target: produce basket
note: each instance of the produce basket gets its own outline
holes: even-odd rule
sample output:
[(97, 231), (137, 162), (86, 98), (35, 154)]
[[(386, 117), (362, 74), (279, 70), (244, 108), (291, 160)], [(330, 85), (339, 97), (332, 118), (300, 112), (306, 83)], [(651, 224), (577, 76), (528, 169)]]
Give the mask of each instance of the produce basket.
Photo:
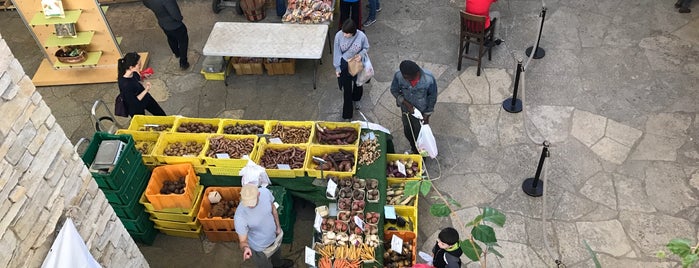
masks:
[[(421, 179), (421, 176), (423, 172), (423, 165), (422, 161), (423, 161), (421, 156), (416, 154), (412, 154), (408, 155), (404, 154), (387, 154), (387, 162), (394, 162), (397, 160), (406, 160), (404, 161), (412, 160), (412, 161), (417, 163), (418, 169), (418, 170), (417, 174), (413, 174), (413, 176), (408, 175), (407, 174), (405, 178), (401, 177), (397, 177), (395, 178), (402, 179)], [(391, 176), (388, 171), (387, 173), (387, 177), (391, 178), (396, 176)]]
[(101, 189), (109, 203), (119, 205), (124, 205), (132, 203), (134, 200), (138, 199), (139, 194), (142, 193), (149, 179), (150, 171), (143, 165), (137, 165), (130, 170), (131, 173), (123, 179), (124, 182), (118, 190)]
[(128, 130), (139, 131), (149, 131), (168, 132), (172, 132), (172, 127), (175, 121), (178, 116), (158, 116), (138, 115), (134, 115), (131, 120)]
[[(308, 150), (308, 145), (304, 144), (271, 144), (267, 143), (263, 140), (258, 141), (258, 146), (257, 153), (253, 161), (266, 168), (266, 172), (270, 178), (287, 178), (304, 177), (306, 168), (305, 167), (306, 156), (303, 157), (303, 163), (301, 168), (293, 168), (288, 170), (275, 168), (269, 168), (262, 165), (262, 160), (265, 155), (269, 150), (284, 151), (289, 149), (293, 149), (302, 150), (307, 154)], [(278, 164), (292, 164), (290, 163), (275, 163)]]
[[(266, 120), (250, 120), (228, 119), (221, 119), (221, 124), (219, 128), (218, 134), (241, 135), (266, 134), (270, 134), (271, 128)], [(250, 126), (254, 125), (260, 128), (264, 131), (261, 133), (257, 133), (255, 128), (249, 128), (244, 129), (244, 126)], [(240, 129), (234, 128), (235, 127), (240, 127)]]
[(265, 59), (264, 66), (267, 71), (267, 75), (291, 75), (295, 74), (295, 59), (283, 59), (269, 58)]
[[(358, 146), (360, 139), (361, 128), (359, 123), (322, 122), (316, 122), (315, 126), (314, 135), (312, 142), (313, 144), (336, 145), (351, 145)], [(350, 136), (351, 132), (351, 128), (356, 132)], [(336, 139), (332, 139), (333, 137), (337, 137)]]
[[(235, 168), (239, 169), (244, 167), (247, 164), (248, 160), (241, 157), (237, 158), (232, 157), (226, 153), (222, 153), (222, 157), (229, 156), (229, 159), (223, 158), (217, 158), (215, 154), (214, 157), (210, 157), (208, 152), (211, 148), (212, 139), (221, 138), (234, 141), (245, 140), (251, 140), (252, 146), (250, 151), (244, 155), (248, 155), (250, 159), (254, 159), (256, 152), (256, 145), (258, 141), (258, 137), (255, 135), (223, 135), (213, 134), (208, 137), (206, 143), (202, 152), (203, 160), (206, 165), (211, 166), (222, 168)], [(234, 174), (235, 177), (239, 174)]]
[(391, 220), (384, 219), (384, 230), (385, 232), (389, 231), (388, 228), (393, 227), (401, 231), (410, 231), (414, 232), (417, 231), (418, 225), (418, 221), (417, 208), (410, 206), (394, 206), (397, 216), (401, 216), (407, 222), (403, 227), (399, 227), (397, 223), (392, 223)]
[[(311, 121), (282, 121), (272, 120), (269, 121), (270, 133), (274, 138), (281, 138), (283, 143), (288, 144), (306, 144), (310, 143), (314, 134), (314, 126), (315, 122)], [(284, 131), (285, 137), (279, 137), (278, 132), (280, 128), (288, 129), (295, 128), (293, 129), (303, 128), (308, 129), (308, 137), (302, 142), (289, 142), (290, 137), (288, 134), (293, 133), (290, 131)]]
[(240, 195), (241, 187), (207, 187), (203, 195), (208, 197), (202, 201), (197, 218), (201, 222), (204, 231), (235, 231), (234, 218), (223, 218), (219, 216), (215, 217), (209, 217), (213, 206), (210, 202), (208, 198), (209, 193), (213, 191), (218, 191), (222, 197), (221, 202), (226, 201), (233, 201), (237, 204), (240, 199)]
[(384, 245), (390, 248), (390, 243), (393, 235), (400, 237), (403, 241), (411, 244), (412, 250), (412, 260), (411, 267), (416, 263), (417, 249), (417, 237), (416, 233), (408, 231), (386, 231), (384, 234)]
[(327, 170), (323, 171), (323, 175), (327, 176), (331, 175), (339, 177), (348, 177), (352, 176), (356, 173), (357, 163), (357, 153), (358, 149), (357, 146), (339, 146), (317, 145), (311, 145), (308, 150), (305, 163), (306, 171), (309, 177), (321, 178), (321, 170), (317, 169), (318, 165), (313, 159), (314, 156), (322, 158), (325, 154), (329, 154), (341, 152), (340, 150), (351, 153), (353, 156), (353, 160), (352, 164), (351, 171), (329, 171)]
[(152, 153), (159, 138), (160, 132), (139, 131), (135, 131), (123, 129), (119, 129), (116, 133), (118, 135), (131, 135), (134, 140), (136, 149), (141, 153), (142, 159), (144, 164), (151, 166), (158, 165), (156, 158)]
[(234, 231), (207, 231), (205, 230), (203, 231), (207, 238), (210, 242), (237, 242), (239, 241), (238, 234)]
[(157, 229), (161, 232), (167, 235), (186, 238), (193, 238), (195, 239), (200, 238), (201, 232), (201, 225), (198, 229), (194, 230), (181, 230), (163, 227), (157, 226), (155, 226), (155, 229)]
[[(398, 207), (404, 206), (413, 207), (417, 208), (420, 194), (419, 193), (412, 197), (411, 201), (407, 201), (407, 204), (403, 205), (399, 202), (398, 204), (389, 204), (392, 195), (388, 195), (391, 190), (399, 190), (402, 188), (399, 185), (408, 181), (416, 181), (418, 180), (408, 179), (408, 180), (401, 178), (388, 178), (387, 181), (388, 185), (386, 193), (387, 195), (386, 201), (386, 205), (392, 205)], [(405, 193), (397, 200), (404, 201), (407, 199)], [(404, 187), (402, 190), (404, 191)]]
[(255, 75), (259, 75), (263, 74), (262, 58), (247, 58), (235, 57), (231, 60), (231, 64), (235, 70), (237, 75), (246, 75), (250, 74)]
[(193, 206), (186, 208), (167, 208), (159, 210), (155, 210), (153, 206), (148, 200), (145, 195), (145, 190), (139, 199), (139, 203), (143, 205), (146, 211), (151, 214), (151, 217), (156, 219), (163, 220), (185, 223), (195, 221), (201, 203), (203, 198), (203, 192), (204, 186), (201, 185), (197, 186), (195, 191), (197, 195)]
[[(146, 198), (153, 206), (154, 210), (160, 210), (166, 208), (189, 208), (193, 207), (196, 195), (196, 189), (199, 183), (199, 179), (194, 172), (191, 164), (179, 164), (177, 165), (171, 165), (156, 167), (153, 171), (152, 175), (145, 192)], [(161, 190), (166, 181), (176, 181), (184, 176), (185, 185), (183, 193), (161, 194)]]
[[(202, 118), (178, 117), (175, 121), (174, 125), (173, 132), (180, 133), (217, 133), (220, 126), (221, 119)], [(189, 129), (189, 131), (181, 130), (180, 128), (187, 124), (197, 124), (208, 125), (204, 128), (194, 129)], [(207, 127), (210, 126), (211, 128)]]
[[(202, 152), (207, 140), (208, 134), (198, 133), (190, 134), (192, 133), (162, 133), (158, 142), (152, 154), (154, 155), (159, 163), (174, 164), (185, 163), (189, 163), (193, 165), (201, 165), (203, 161)], [(178, 142), (182, 145), (188, 147), (193, 147), (185, 145), (189, 142), (195, 142), (197, 147), (201, 145), (200, 150), (185, 154), (181, 156), (173, 155), (166, 155), (165, 150), (169, 148), (173, 143), (173, 147)]]

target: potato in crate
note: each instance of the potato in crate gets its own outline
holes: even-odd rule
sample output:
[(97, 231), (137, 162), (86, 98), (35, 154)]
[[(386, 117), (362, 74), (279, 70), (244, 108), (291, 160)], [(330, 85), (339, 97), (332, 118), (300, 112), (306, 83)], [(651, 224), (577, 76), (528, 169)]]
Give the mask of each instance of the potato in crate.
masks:
[(148, 202), (152, 204), (155, 210), (159, 210), (169, 208), (191, 208), (195, 201), (197, 194), (195, 191), (199, 183), (199, 178), (197, 177), (191, 164), (177, 164), (157, 167), (154, 169), (146, 189), (145, 194)]
[(228, 119), (222, 119), (221, 126), (219, 130), (218, 134), (243, 135), (270, 134), (270, 127), (267, 120), (250, 120)]
[[(412, 154), (408, 155), (402, 154), (387, 154), (387, 166), (386, 171), (387, 177), (391, 178), (395, 177), (396, 178), (420, 179), (423, 173), (422, 166), (422, 158), (420, 155)], [(405, 173), (401, 172), (405, 170)]]
[(146, 131), (167, 132), (171, 132), (175, 121), (178, 116), (158, 116), (138, 115), (134, 115), (131, 120), (128, 130), (137, 131)]
[(136, 131), (120, 129), (115, 133), (118, 135), (131, 135), (134, 140), (136, 149), (141, 153), (143, 162), (146, 165), (152, 166), (158, 164), (156, 157), (152, 154), (161, 132), (143, 131)]
[[(411, 267), (415, 264), (417, 253), (417, 237), (416, 233), (407, 231), (386, 231), (384, 234), (384, 244), (385, 248), (384, 259), (384, 267)], [(389, 249), (394, 235), (402, 239), (403, 243), (402, 253), (400, 254)]]
[(153, 204), (149, 202), (145, 195), (145, 190), (142, 194), (138, 202), (144, 206), (146, 211), (151, 214), (151, 217), (160, 220), (164, 220), (185, 223), (191, 222), (196, 220), (197, 214), (201, 203), (203, 199), (203, 194), (204, 186), (200, 185), (195, 189), (196, 197), (193, 206), (188, 208), (168, 208), (157, 210), (153, 207)]
[(217, 133), (220, 123), (221, 119), (203, 118), (197, 118), (181, 117), (176, 120), (174, 125), (173, 132), (182, 133)]
[(193, 165), (200, 165), (203, 161), (203, 149), (206, 143), (207, 138), (210, 134), (196, 133), (192, 134), (184, 133), (162, 133), (153, 153), (159, 163), (173, 164), (186, 163), (190, 163)]

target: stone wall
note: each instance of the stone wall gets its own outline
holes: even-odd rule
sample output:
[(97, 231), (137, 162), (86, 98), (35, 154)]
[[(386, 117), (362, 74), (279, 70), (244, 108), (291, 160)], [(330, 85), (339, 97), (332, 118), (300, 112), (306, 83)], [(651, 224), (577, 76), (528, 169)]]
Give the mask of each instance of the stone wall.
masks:
[(62, 129), (25, 72), (11, 52), (4, 39), (0, 36), (0, 246), (0, 267), (40, 267), (65, 219), (70, 216), (95, 259), (105, 267), (148, 267), (147, 262), (98, 187)]

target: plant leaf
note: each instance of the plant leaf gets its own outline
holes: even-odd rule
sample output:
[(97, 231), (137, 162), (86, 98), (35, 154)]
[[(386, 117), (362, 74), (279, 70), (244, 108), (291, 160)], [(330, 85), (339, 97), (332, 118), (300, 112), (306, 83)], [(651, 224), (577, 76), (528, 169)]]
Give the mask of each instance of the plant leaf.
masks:
[(421, 192), (423, 196), (427, 196), (430, 191), (432, 186), (432, 182), (427, 180), (423, 180), (421, 183), (420, 188), (420, 192)]
[(486, 244), (494, 243), (497, 242), (497, 241), (494, 230), (492, 227), (485, 225), (478, 225), (473, 227), (471, 231), (471, 235), (477, 240), (482, 242)]
[(477, 261), (479, 260), (479, 256), (482, 254), (482, 250), (480, 246), (476, 243), (471, 244), (470, 240), (466, 239), (468, 240), (460, 241), (459, 245), (461, 249), (467, 257), (473, 261)]
[(493, 223), (501, 227), (505, 224), (506, 218), (506, 216), (502, 213), (496, 209), (488, 207), (483, 208), (483, 220), (486, 221)]
[(449, 203), (454, 205), (458, 207), (462, 207), (460, 206), (462, 205), (455, 200), (451, 198), (448, 198)]
[(405, 185), (404, 192), (404, 196), (410, 196), (417, 195), (419, 190), (421, 181), (415, 180), (411, 181), (407, 181)]
[(584, 241), (583, 239), (584, 246), (585, 244), (586, 249), (591, 256), (596, 268), (600, 268), (602, 267), (601, 264), (598, 259), (596, 254), (591, 248), (585, 239)]
[(685, 268), (690, 267), (699, 260), (699, 256), (698, 256), (695, 254), (687, 254), (686, 256), (682, 257), (682, 266)]
[(690, 241), (685, 239), (679, 239), (675, 238), (677, 239), (672, 239), (666, 246), (671, 252), (683, 258), (687, 255), (691, 253), (691, 248)]
[(659, 260), (663, 260), (668, 257), (667, 256), (665, 252), (661, 250), (660, 249), (657, 253), (656, 251), (656, 258), (661, 259)]
[(433, 204), (430, 208), (430, 213), (434, 216), (439, 217), (443, 217), (450, 216), (448, 215), (452, 212), (446, 204)]
[(492, 246), (488, 246), (488, 252), (492, 253), (499, 257), (500, 258), (504, 258), (504, 256), (500, 253), (493, 247)]
[(466, 224), (466, 227), (473, 226), (475, 226), (479, 224), (483, 217), (482, 215), (478, 215), (478, 217), (477, 215), (475, 219), (470, 222)]

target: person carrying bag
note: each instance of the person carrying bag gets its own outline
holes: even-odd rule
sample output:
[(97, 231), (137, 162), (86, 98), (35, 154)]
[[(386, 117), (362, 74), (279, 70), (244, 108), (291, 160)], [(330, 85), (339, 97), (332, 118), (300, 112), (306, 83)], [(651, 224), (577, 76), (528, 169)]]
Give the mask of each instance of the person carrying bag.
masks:
[(364, 33), (358, 30), (354, 21), (348, 19), (343, 23), (342, 30), (337, 32), (334, 39), (333, 56), (333, 64), (338, 82), (339, 89), (343, 92), (343, 99), (342, 118), (346, 121), (350, 121), (353, 117), (353, 111), (360, 108), (359, 103), (363, 94), (363, 87), (357, 83), (357, 76), (364, 68), (363, 61), (367, 54), (369, 47), (368, 39)]

